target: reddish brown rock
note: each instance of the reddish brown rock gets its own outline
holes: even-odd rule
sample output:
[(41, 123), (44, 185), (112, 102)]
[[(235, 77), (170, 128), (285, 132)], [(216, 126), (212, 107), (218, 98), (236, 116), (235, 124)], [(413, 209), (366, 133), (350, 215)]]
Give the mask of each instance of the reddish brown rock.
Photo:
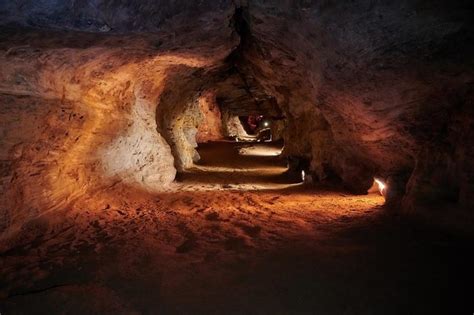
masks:
[[(72, 1), (55, 2), (43, 0), (23, 3), (3, 2), (0, 6), (3, 26), (0, 41), (1, 133), (2, 229), (50, 209), (58, 209), (90, 190), (120, 182), (158, 191), (173, 181), (176, 173), (192, 166), (199, 158), (196, 150), (197, 142), (221, 138), (217, 103), (225, 126), (238, 115), (267, 113), (279, 119), (278, 134), (285, 139), (285, 156), (306, 161), (314, 181), (334, 180), (354, 193), (366, 193), (376, 175), (386, 180), (389, 203), (416, 212), (435, 204), (467, 210), (472, 207), (473, 177), (472, 131), (473, 41), (472, 4), (468, 1), (406, 1), (399, 3), (359, 0), (348, 4), (335, 1), (258, 1), (160, 1), (124, 2), (119, 6), (113, 1), (85, 2), (79, 5)], [(208, 90), (217, 93), (206, 101)]]
[(198, 129), (196, 136), (196, 141), (199, 143), (204, 142), (221, 140), (224, 138), (223, 131), (222, 120), (222, 116), (219, 107), (217, 103), (215, 93), (208, 91), (199, 97), (199, 106), (201, 114), (201, 120), (199, 124)]

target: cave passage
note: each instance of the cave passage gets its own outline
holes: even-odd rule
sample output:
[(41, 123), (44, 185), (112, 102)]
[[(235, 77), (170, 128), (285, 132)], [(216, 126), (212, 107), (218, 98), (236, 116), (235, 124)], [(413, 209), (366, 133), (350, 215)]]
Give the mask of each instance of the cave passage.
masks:
[(178, 175), (179, 182), (183, 184), (183, 188), (194, 189), (217, 189), (221, 188), (243, 190), (276, 189), (282, 189), (301, 184), (302, 180), (290, 175), (286, 158), (281, 156), (283, 148), (283, 141), (258, 143), (259, 142), (246, 142), (248, 143), (225, 141), (219, 142), (212, 142), (200, 144), (197, 150), (201, 158), (193, 167)]
[(474, 222), (474, 11), (473, 0), (352, 0), (263, 0), (64, 0), (0, 1), (0, 314), (471, 314), (474, 310), (473, 230)]

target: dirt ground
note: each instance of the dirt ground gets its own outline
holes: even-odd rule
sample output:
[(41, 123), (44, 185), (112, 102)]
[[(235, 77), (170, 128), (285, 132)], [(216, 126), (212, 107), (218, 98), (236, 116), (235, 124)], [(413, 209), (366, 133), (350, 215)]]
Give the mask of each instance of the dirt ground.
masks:
[(472, 314), (472, 241), (416, 225), (384, 209), (382, 197), (378, 195), (354, 196), (343, 192), (304, 185), (298, 179), (287, 175), (286, 162), (276, 155), (281, 148), (270, 144), (252, 145), (240, 143), (209, 143), (200, 146), (201, 162), (194, 169), (179, 175), (179, 182), (164, 193), (152, 194), (119, 184), (77, 201), (64, 211), (51, 213), (32, 222), (13, 246), (4, 248), (0, 255), (0, 311), (1, 315), (16, 314), (456, 314), (459, 309)]

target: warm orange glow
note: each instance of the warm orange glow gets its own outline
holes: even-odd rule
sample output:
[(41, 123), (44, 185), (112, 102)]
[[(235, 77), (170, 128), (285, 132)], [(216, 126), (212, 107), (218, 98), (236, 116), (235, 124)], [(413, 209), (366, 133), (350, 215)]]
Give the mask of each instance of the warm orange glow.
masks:
[[(51, 93), (51, 97), (62, 98), (67, 101), (77, 102), (79, 110), (85, 113), (86, 118), (81, 130), (81, 136), (64, 151), (51, 171), (46, 175), (51, 185), (48, 203), (57, 204), (55, 207), (47, 205), (53, 209), (65, 206), (55, 201), (64, 199), (68, 202), (84, 194), (94, 181), (96, 173), (90, 171), (82, 161), (91, 161), (90, 157), (95, 157), (103, 167), (98, 170), (105, 173), (99, 177), (111, 178), (118, 176), (127, 183), (136, 185), (140, 187), (154, 190), (155, 186), (146, 186), (142, 180), (136, 180), (136, 176), (129, 176), (134, 172), (125, 166), (117, 163), (130, 160), (129, 155), (130, 150), (122, 150), (123, 156), (117, 156), (115, 147), (122, 143), (127, 144), (126, 139), (139, 139), (143, 133), (155, 135), (154, 119), (157, 101), (167, 78), (167, 70), (174, 66), (181, 65), (200, 68), (211, 64), (217, 60), (192, 54), (178, 54), (172, 53), (156, 55), (144, 59), (136, 64), (132, 62), (123, 64), (119, 63), (121, 55), (116, 56), (117, 51), (110, 51), (97, 48), (94, 52), (86, 51), (80, 53), (88, 57), (93, 53), (99, 56), (89, 63), (83, 64), (79, 67), (74, 63), (68, 64), (59, 71), (52, 71), (47, 67), (41, 74), (40, 86)], [(118, 105), (123, 103), (133, 106), (130, 119), (136, 122), (127, 126), (117, 125), (125, 123), (120, 118), (110, 114)], [(89, 73), (105, 60), (110, 63), (114, 60), (118, 65), (114, 68), (110, 69), (99, 78), (89, 78)], [(65, 85), (61, 82), (72, 82), (74, 77), (81, 78), (87, 78), (88, 86), (72, 85)], [(116, 91), (121, 89), (128, 90), (131, 96), (128, 103), (123, 100), (124, 96)], [(154, 69), (143, 74), (141, 68)], [(162, 189), (160, 185), (156, 185), (156, 190)], [(64, 176), (64, 174), (73, 174), (76, 176)], [(122, 165), (124, 169), (116, 172)], [(129, 82), (135, 82), (132, 86)], [(103, 169), (112, 170), (107, 172)]]

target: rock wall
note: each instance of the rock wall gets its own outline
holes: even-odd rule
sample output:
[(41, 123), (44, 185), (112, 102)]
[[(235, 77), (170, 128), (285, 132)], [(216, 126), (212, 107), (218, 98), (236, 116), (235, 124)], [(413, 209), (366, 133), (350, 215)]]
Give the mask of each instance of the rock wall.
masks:
[(179, 171), (183, 171), (193, 166), (200, 158), (196, 149), (198, 145), (197, 139), (212, 140), (212, 137), (220, 138), (220, 131), (218, 128), (221, 123), (220, 113), (217, 104), (209, 102), (215, 102), (215, 98), (209, 90), (209, 85), (213, 84), (215, 75), (215, 71), (202, 71), (202, 69), (197, 69), (186, 67), (181, 67), (180, 71), (175, 71), (169, 78), (166, 88), (166, 93), (163, 93), (159, 101), (160, 105), (157, 109), (156, 117), (158, 124), (158, 130), (170, 144), (175, 161), (175, 166)]
[[(147, 36), (108, 35), (30, 30), (4, 29), (0, 38), (0, 128), (1, 140), (0, 157), (1, 161), (0, 228), (3, 238), (22, 227), (24, 223), (47, 212), (67, 208), (70, 203), (120, 182), (145, 190), (161, 190), (174, 180), (176, 172), (171, 146), (157, 130), (157, 109), (168, 104), (160, 102), (174, 90), (173, 81), (180, 76), (199, 75), (201, 70), (219, 68), (236, 41), (224, 17), (212, 15), (198, 22), (201, 27), (176, 37), (174, 41), (157, 44), (169, 31)], [(216, 42), (204, 47), (199, 43), (189, 44), (189, 38), (198, 38), (203, 31)], [(184, 85), (182, 90), (178, 90), (183, 96), (189, 93)], [(178, 51), (172, 48), (178, 46), (184, 50)], [(194, 141), (194, 133), (187, 140)]]
[(196, 141), (199, 143), (222, 140), (224, 137), (223, 130), (222, 117), (221, 112), (216, 100), (216, 96), (214, 91), (204, 91), (198, 101), (201, 114), (202, 117), (199, 124), (196, 137)]
[(103, 168), (102, 173), (110, 178), (116, 177), (128, 184), (134, 184), (138, 183), (144, 188), (152, 190), (156, 190), (174, 180), (176, 172), (174, 168), (174, 161), (169, 145), (157, 131), (156, 121), (155, 117), (156, 103), (153, 99), (149, 100), (151, 91), (138, 88), (138, 91), (134, 91), (134, 104), (132, 104), (131, 113), (121, 118), (127, 121), (127, 128), (108, 144), (102, 148), (97, 152)]
[(53, 0), (25, 0), (15, 1), (1, 0), (0, 5), (0, 18), (3, 24), (18, 24), (25, 26), (65, 29), (95, 32), (110, 32), (119, 31), (123, 32), (136, 31), (158, 31), (165, 20), (178, 16), (184, 16), (192, 14), (192, 18), (210, 12), (228, 9), (231, 1), (227, 0), (199, 1), (175, 0), (141, 0), (140, 2), (132, 1), (102, 0), (86, 0), (82, 1), (68, 0), (57, 1)]
[(25, 221), (50, 209), (53, 205), (45, 205), (47, 200), (56, 199), (62, 194), (62, 199), (56, 200), (58, 205), (64, 205), (65, 198), (73, 198), (74, 195), (67, 195), (60, 192), (73, 192), (73, 182), (78, 184), (74, 190), (81, 190), (83, 173), (74, 172), (64, 164), (59, 161), (59, 157), (68, 154), (67, 147), (74, 147), (79, 140), (90, 116), (87, 110), (67, 101), (53, 100), (46, 100), (37, 96), (29, 95), (22, 95), (0, 94), (0, 118), (2, 122), (0, 126), (0, 158), (1, 162), (0, 181), (0, 232), (16, 223)]
[[(206, 91), (214, 90), (229, 111), (221, 111), (227, 135), (244, 134), (234, 114), (268, 111), (284, 120), (285, 155), (307, 160), (314, 179), (336, 179), (354, 193), (365, 193), (377, 175), (387, 181), (387, 203), (414, 212), (443, 205), (466, 210), (472, 208), (473, 176), (473, 132), (474, 30), (472, 2), (440, 0), (388, 1), (359, 0), (348, 3), (334, 0), (320, 1), (255, 0), (243, 1), (114, 1), (0, 1), (1, 32), (0, 39), (1, 146), (0, 150), (1, 228), (45, 212), (61, 208), (94, 188), (121, 182), (148, 190), (160, 189), (173, 180), (176, 171), (190, 166), (197, 157), (195, 149), (199, 126), (205, 118), (215, 129), (218, 114), (202, 115), (200, 99)], [(19, 26), (37, 27), (50, 30), (19, 29)]]
[[(390, 1), (356, 1), (349, 3), (334, 1), (315, 2), (311, 1), (277, 1), (271, 2), (254, 0), (244, 6), (236, 19), (243, 41), (238, 62), (241, 71), (264, 87), (268, 94), (276, 98), (289, 122), (285, 148), (288, 155), (300, 155), (310, 158), (313, 171), (320, 179), (333, 172), (354, 192), (365, 192), (370, 186), (374, 175), (381, 176), (392, 183), (388, 190), (399, 190), (389, 195), (389, 202), (398, 205), (407, 190), (406, 209), (428, 194), (438, 201), (469, 208), (466, 198), (461, 198), (461, 191), (472, 191), (472, 185), (463, 174), (472, 174), (472, 167), (465, 157), (472, 154), (466, 147), (472, 147), (472, 140), (462, 137), (466, 142), (460, 146), (458, 138), (461, 133), (472, 134), (472, 120), (466, 116), (455, 121), (451, 118), (459, 113), (470, 113), (467, 108), (472, 104), (473, 68), (473, 6), (469, 1), (404, 1), (395, 3)], [(437, 194), (441, 190), (448, 191), (447, 196)], [(415, 191), (428, 190), (427, 194)]]
[(158, 123), (158, 130), (170, 144), (175, 160), (175, 166), (179, 171), (183, 171), (187, 168), (191, 167), (193, 163), (198, 161), (200, 157), (196, 150), (197, 146), (196, 137), (199, 123), (202, 119), (202, 115), (199, 106), (198, 94), (199, 82), (190, 79), (192, 69), (186, 69), (184, 75), (180, 75), (176, 76), (171, 79), (169, 92), (163, 95), (160, 100), (161, 106), (158, 107), (156, 116)]
[(271, 122), (271, 126), (272, 136), (273, 141), (279, 141), (283, 139), (287, 131), (286, 129), (287, 127), (287, 121), (284, 119), (278, 118), (280, 119), (275, 119)]
[(249, 138), (250, 136), (246, 131), (242, 125), (242, 124), (238, 116), (233, 115), (233, 114), (228, 112), (224, 112), (223, 118), (225, 126), (225, 133), (227, 137), (236, 138), (238, 139)]

